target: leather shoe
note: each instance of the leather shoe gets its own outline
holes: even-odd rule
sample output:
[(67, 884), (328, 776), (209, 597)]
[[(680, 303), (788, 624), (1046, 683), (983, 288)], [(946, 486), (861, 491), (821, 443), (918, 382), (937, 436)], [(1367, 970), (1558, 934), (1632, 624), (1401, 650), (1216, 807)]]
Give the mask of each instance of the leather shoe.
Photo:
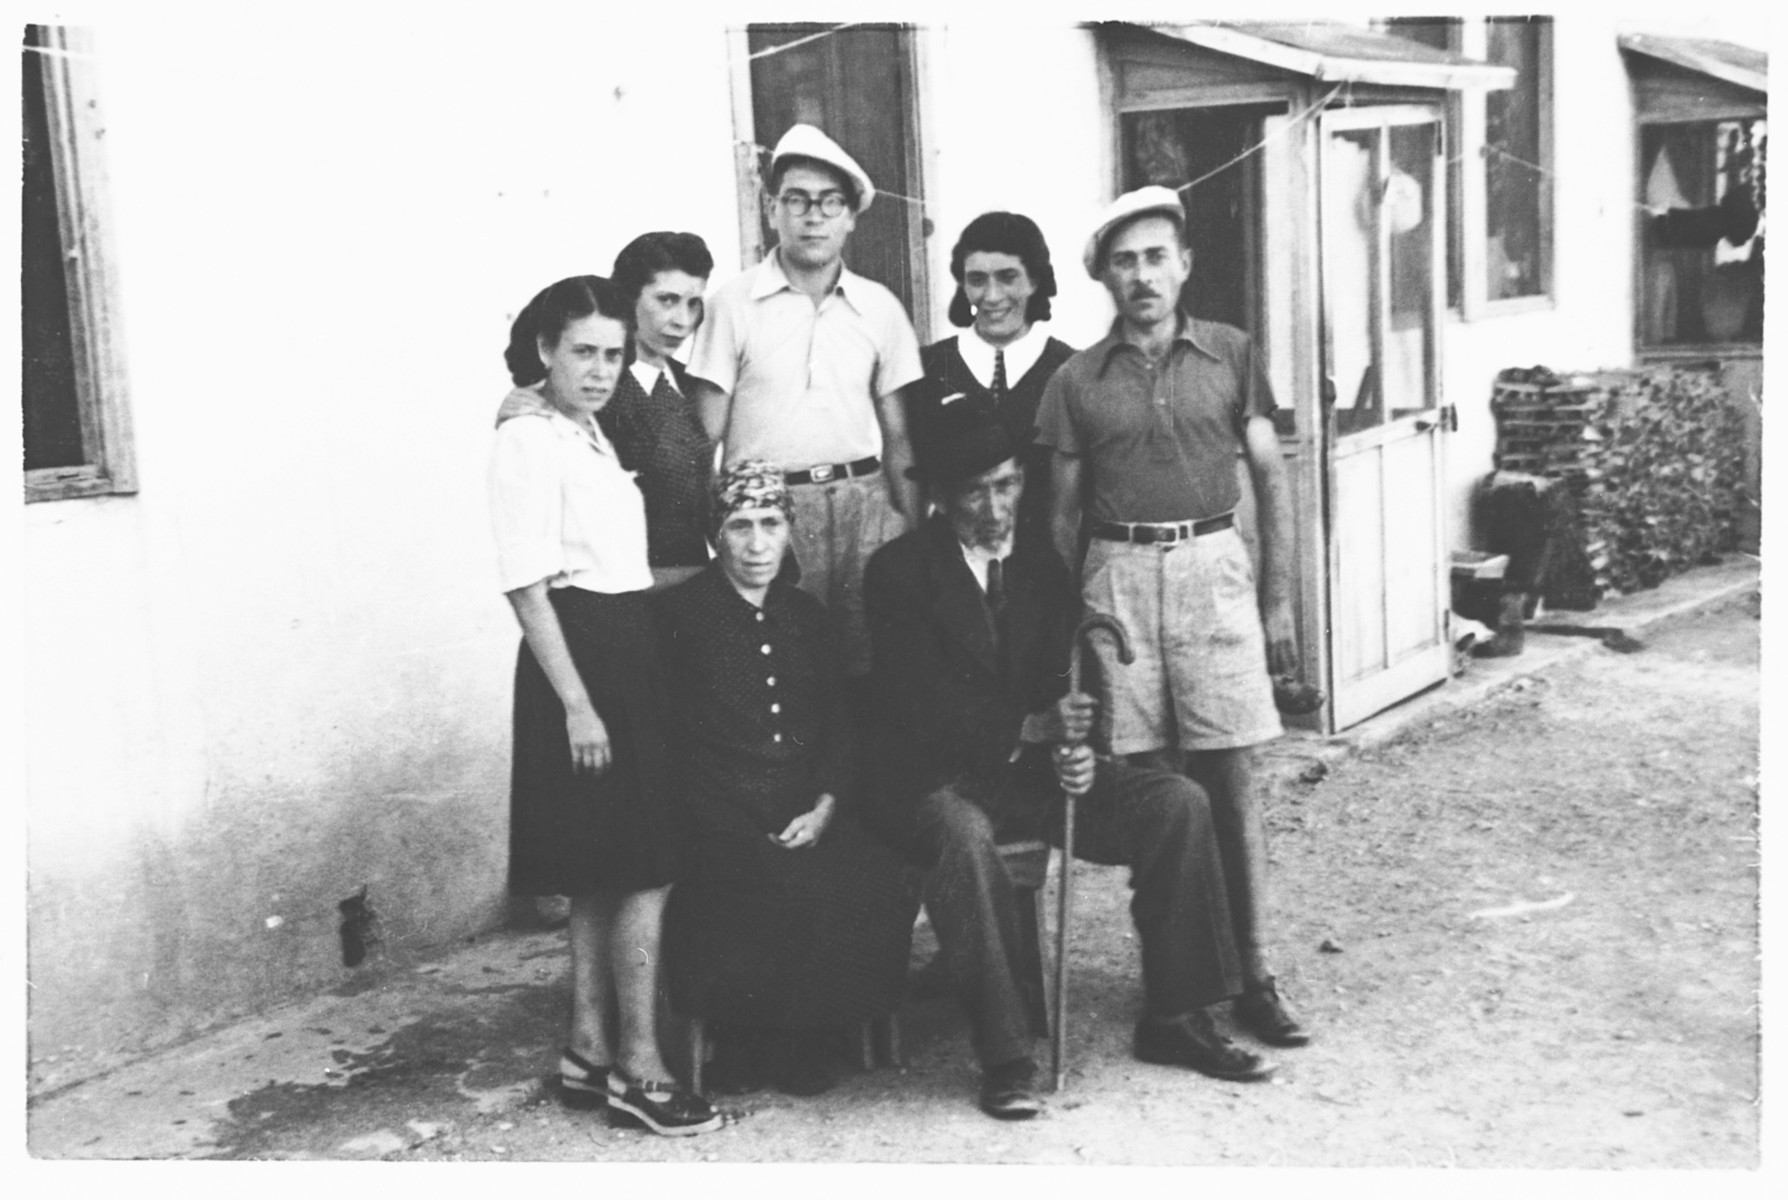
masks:
[(1232, 1004), (1232, 1014), (1236, 1021), (1262, 1041), (1270, 1045), (1285, 1047), (1303, 1046), (1310, 1041), (1310, 1035), (1286, 1010), (1277, 993), (1275, 979), (1269, 977), (1261, 983), (1249, 986)]
[(989, 1116), (1003, 1120), (1027, 1120), (1040, 1114), (1041, 1105), (1035, 1094), (1034, 1065), (1029, 1058), (993, 1066), (984, 1071), (980, 1091), (980, 1108)]
[(1195, 1010), (1166, 1020), (1145, 1017), (1136, 1027), (1134, 1050), (1137, 1058), (1145, 1062), (1186, 1067), (1216, 1078), (1235, 1081), (1257, 1081), (1269, 1078), (1277, 1068), (1252, 1052), (1236, 1046), (1216, 1030), (1207, 1012)]

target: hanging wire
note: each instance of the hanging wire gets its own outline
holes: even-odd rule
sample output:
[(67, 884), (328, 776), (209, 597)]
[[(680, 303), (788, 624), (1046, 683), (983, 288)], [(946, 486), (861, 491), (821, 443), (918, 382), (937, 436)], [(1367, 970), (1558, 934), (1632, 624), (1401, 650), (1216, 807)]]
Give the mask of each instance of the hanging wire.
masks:
[(1208, 171), (1187, 183), (1173, 186), (1176, 192), (1186, 192), (1220, 174), (1265, 148), (1270, 143), (1306, 121), (1314, 114), (1323, 108), (1348, 85), (1343, 83), (1337, 85), (1326, 94), (1295, 114), (1282, 126), (1228, 161)]
[[(1227, 161), (1184, 184), (1170, 185), (1177, 193), (1184, 193), (1206, 182), (1262, 150), (1274, 141), (1308, 120), (1349, 86), (1345, 83), (1338, 84), (1327, 93), (1296, 113), (1282, 126)], [(877, 187), (875, 194), (900, 200), (924, 210), (930, 207), (928, 201)], [(748, 139), (735, 139), (735, 145), (747, 147), (762, 155), (772, 154), (771, 149)]]
[(779, 54), (810, 43), (828, 38), (842, 31), (866, 22), (846, 22), (825, 30), (794, 40), (751, 53), (747, 57), (747, 61), (753, 61)]

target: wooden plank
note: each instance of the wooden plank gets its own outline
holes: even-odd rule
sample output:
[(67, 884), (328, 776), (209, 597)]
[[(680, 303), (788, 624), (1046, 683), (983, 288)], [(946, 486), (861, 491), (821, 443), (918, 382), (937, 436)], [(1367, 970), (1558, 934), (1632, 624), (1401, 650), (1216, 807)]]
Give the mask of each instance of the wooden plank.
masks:
[(1334, 463), (1335, 510), (1334, 541), (1336, 548), (1335, 577), (1332, 604), (1336, 688), (1338, 696), (1346, 694), (1350, 687), (1387, 665), (1383, 565), (1385, 552), (1384, 497), (1381, 455), (1375, 453), (1357, 455)]

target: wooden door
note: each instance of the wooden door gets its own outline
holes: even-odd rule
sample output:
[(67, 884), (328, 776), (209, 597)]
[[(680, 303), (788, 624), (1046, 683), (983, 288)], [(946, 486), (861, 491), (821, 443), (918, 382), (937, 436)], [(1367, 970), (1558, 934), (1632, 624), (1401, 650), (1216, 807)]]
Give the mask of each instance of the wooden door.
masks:
[[(808, 24), (753, 24), (748, 29), (750, 99), (753, 136), (763, 151), (761, 166), (768, 167), (768, 151), (796, 122), (816, 126), (838, 143), (865, 169), (878, 191), (870, 209), (859, 216), (845, 256), (851, 269), (888, 287), (903, 302), (922, 336), (928, 329), (923, 271), (924, 237), (910, 36), (902, 26), (865, 24), (842, 27)], [(760, 227), (760, 245), (768, 246), (773, 236), (766, 223)]]
[(1444, 151), (1439, 107), (1387, 106), (1326, 113), (1321, 120), (1320, 238), (1328, 510), (1329, 656), (1333, 730), (1341, 730), (1447, 677), (1450, 661), (1447, 625), (1448, 598), (1438, 340), (1444, 285)]

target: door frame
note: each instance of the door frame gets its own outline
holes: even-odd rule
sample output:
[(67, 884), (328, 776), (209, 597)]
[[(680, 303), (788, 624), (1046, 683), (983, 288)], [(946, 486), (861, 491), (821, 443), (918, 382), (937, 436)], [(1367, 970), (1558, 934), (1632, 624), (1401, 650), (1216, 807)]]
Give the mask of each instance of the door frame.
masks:
[[(1324, 639), (1325, 677), (1330, 683), (1324, 714), (1325, 732), (1336, 733), (1450, 676), (1448, 535), (1444, 494), (1447, 448), (1441, 356), (1446, 302), (1446, 146), (1444, 101), (1379, 104), (1323, 111), (1313, 124), (1316, 143), (1316, 247), (1319, 300), (1318, 374), (1323, 397), (1320, 426), (1325, 522), (1323, 571), (1329, 635)], [(1388, 171), (1390, 129), (1429, 124), (1436, 131), (1428, 208), (1433, 282), (1429, 289), (1425, 394), (1430, 403), (1421, 409), (1393, 416), (1380, 374), (1380, 402), (1388, 405), (1383, 422), (1371, 429), (1341, 436), (1335, 406), (1335, 296), (1331, 296), (1324, 271), (1329, 261), (1332, 229), (1325, 221), (1329, 137), (1348, 130), (1379, 129), (1385, 134), (1375, 158), (1375, 174), (1382, 181)], [(1438, 642), (1387, 666), (1353, 696), (1342, 699), (1334, 602), (1340, 590), (1340, 540), (1335, 524), (1338, 508), (1336, 462), (1417, 437), (1430, 438), (1435, 606)], [(1390, 329), (1389, 240), (1374, 229), (1372, 362), (1382, 363)]]

